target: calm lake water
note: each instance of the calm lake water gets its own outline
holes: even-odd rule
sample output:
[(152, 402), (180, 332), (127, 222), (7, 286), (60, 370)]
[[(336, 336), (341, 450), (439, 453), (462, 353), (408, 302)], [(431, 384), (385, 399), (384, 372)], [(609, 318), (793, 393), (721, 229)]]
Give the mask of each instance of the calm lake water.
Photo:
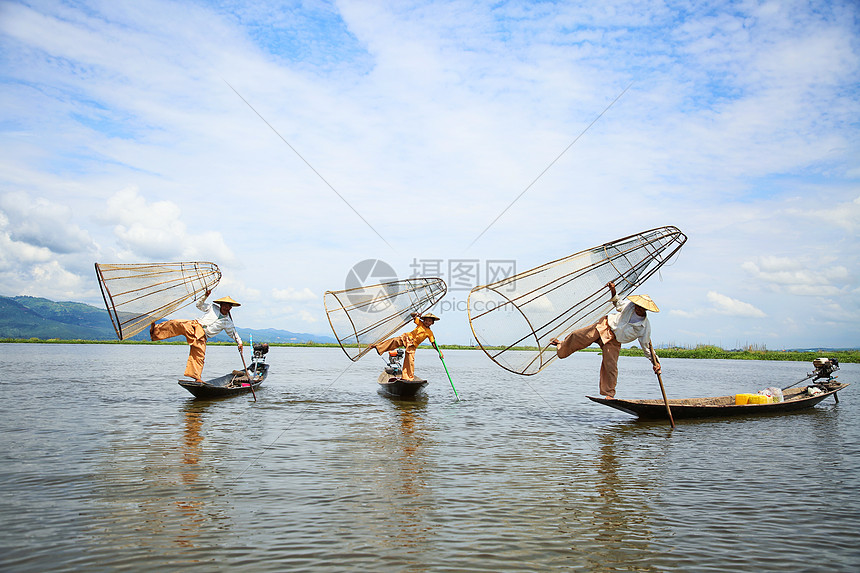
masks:
[[(768, 417), (680, 422), (673, 432), (665, 423), (645, 423), (584, 398), (597, 393), (598, 353), (580, 353), (533, 377), (519, 377), (498, 368), (481, 351), (447, 351), (445, 357), (462, 401), (458, 404), (435, 351), (418, 351), (417, 373), (431, 380), (423, 398), (407, 403), (378, 395), (375, 381), (383, 362), (374, 355), (352, 364), (339, 349), (273, 348), (269, 354), (270, 375), (254, 402), (250, 395), (211, 401), (196, 400), (176, 383), (187, 357), (187, 346), (0, 344), (0, 487), (0, 571), (140, 570), (347, 571), (857, 571), (860, 565), (860, 364), (842, 365), (839, 381), (855, 384), (806, 412)], [(789, 385), (813, 370), (808, 363), (664, 359), (664, 382), (670, 397), (720, 395)], [(659, 387), (646, 359), (621, 357), (618, 398), (660, 398)], [(210, 347), (204, 377), (214, 377), (241, 366), (235, 347)]]

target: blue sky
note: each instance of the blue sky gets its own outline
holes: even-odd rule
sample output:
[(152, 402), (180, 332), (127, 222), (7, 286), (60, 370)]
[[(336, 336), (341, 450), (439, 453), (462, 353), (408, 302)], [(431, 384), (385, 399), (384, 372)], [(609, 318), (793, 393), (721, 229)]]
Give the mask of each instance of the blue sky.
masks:
[[(341, 289), (351, 267), (364, 259), (383, 259), (402, 276), (437, 264), (443, 271), (469, 260), (485, 273), (487, 261), (514, 261), (520, 271), (645, 229), (674, 224), (690, 237), (677, 260), (642, 287), (663, 309), (652, 321), (656, 344), (764, 345), (769, 348), (859, 345), (858, 233), (860, 221), (860, 12), (856, 2), (273, 2), (0, 2), (0, 293), (102, 304), (92, 268), (94, 262), (209, 260), (220, 264), (224, 279), (216, 292), (242, 301), (237, 325), (329, 334), (322, 303), (323, 291)], [(463, 307), (468, 290), (450, 290), (437, 334), (441, 342), (469, 343), (470, 333)], [(624, 95), (542, 176), (529, 185), (623, 91)], [(527, 191), (475, 242), (476, 237), (527, 187)]]

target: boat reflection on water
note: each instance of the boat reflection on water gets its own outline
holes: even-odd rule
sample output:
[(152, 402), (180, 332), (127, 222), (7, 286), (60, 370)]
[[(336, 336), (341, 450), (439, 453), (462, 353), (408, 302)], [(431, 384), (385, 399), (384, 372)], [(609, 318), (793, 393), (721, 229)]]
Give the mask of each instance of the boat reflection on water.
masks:
[(395, 441), (400, 445), (400, 454), (396, 457), (399, 468), (399, 482), (401, 486), (401, 493), (408, 497), (420, 497), (426, 485), (424, 477), (424, 465), (425, 459), (422, 451), (423, 443), (426, 438), (426, 433), (422, 427), (421, 410), (413, 406), (398, 408), (400, 428), (401, 432)]
[(402, 547), (412, 547), (424, 543), (431, 526), (426, 518), (427, 511), (434, 505), (428, 488), (427, 475), (435, 471), (432, 467), (428, 467), (429, 459), (427, 455), (428, 436), (423, 417), (426, 406), (426, 399), (404, 401), (391, 401), (392, 406), (390, 414), (394, 414), (386, 442), (386, 450), (390, 459), (389, 468), (384, 475), (380, 485), (390, 498), (392, 503), (390, 518), (393, 523), (386, 537), (390, 545)]
[(339, 500), (338, 511), (349, 513), (352, 523), (351, 529), (341, 531), (340, 535), (350, 535), (357, 528), (373, 538), (380, 545), (397, 553), (404, 559), (411, 560), (416, 546), (426, 545), (430, 531), (434, 528), (430, 513), (437, 505), (428, 482), (430, 477), (438, 472), (432, 453), (433, 441), (429, 434), (425, 417), (427, 400), (391, 400), (380, 397), (380, 401), (369, 407), (335, 440), (340, 446), (328, 456), (328, 480), (340, 484), (338, 489), (349, 494)]
[[(193, 402), (185, 406), (182, 446), (180, 450), (181, 457), (180, 474), (181, 480), (184, 486), (193, 488), (198, 484), (201, 472), (201, 445), (204, 439), (201, 432), (205, 414), (205, 405), (201, 406)], [(194, 496), (189, 496), (181, 499), (177, 498), (174, 503), (182, 519), (182, 523), (176, 537), (176, 543), (181, 546), (194, 547), (194, 540), (201, 536), (201, 523), (205, 520), (202, 516), (203, 502), (201, 498)]]
[(186, 406), (184, 414), (185, 418), (181, 453), (182, 451), (182, 465), (191, 467), (184, 468), (181, 475), (182, 481), (186, 484), (192, 484), (197, 481), (199, 474), (200, 448), (203, 438), (200, 431), (203, 423), (204, 415), (203, 408), (193, 402)]
[[(596, 436), (596, 496), (591, 519), (597, 546), (585, 555), (594, 570), (612, 570), (613, 564), (623, 569), (635, 562), (637, 571), (655, 571), (660, 570), (641, 558), (648, 555), (657, 540), (653, 530), (652, 519), (653, 510), (648, 501), (656, 492), (658, 485), (647, 478), (648, 472), (641, 470), (654, 462), (654, 453), (634, 446), (638, 433), (641, 438), (642, 427), (626, 423), (603, 428)], [(655, 431), (663, 433), (664, 427), (655, 425)]]
[(147, 551), (164, 550), (168, 547), (194, 548), (202, 546), (213, 528), (220, 528), (233, 509), (227, 496), (220, 495), (214, 483), (215, 468), (205, 461), (212, 455), (206, 452), (204, 428), (207, 404), (190, 402), (178, 414), (183, 423), (175, 424), (176, 419), (166, 419), (150, 422), (145, 433), (130, 432), (119, 426), (112, 433), (112, 444), (107, 450), (99, 473), (95, 475), (97, 500), (103, 507), (99, 521), (99, 542), (112, 547), (130, 543), (141, 549), (141, 560)]

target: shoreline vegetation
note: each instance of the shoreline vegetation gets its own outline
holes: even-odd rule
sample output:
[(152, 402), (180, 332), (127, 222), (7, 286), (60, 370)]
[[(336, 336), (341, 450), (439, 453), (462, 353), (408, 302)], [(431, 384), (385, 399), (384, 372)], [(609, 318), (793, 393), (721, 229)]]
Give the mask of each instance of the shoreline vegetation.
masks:
[[(660, 358), (705, 359), (755, 360), (768, 360), (810, 362), (821, 356), (835, 358), (841, 363), (860, 363), (860, 350), (789, 350), (783, 351), (754, 347), (737, 350), (726, 350), (714, 345), (699, 345), (693, 348), (671, 347), (656, 349)], [(187, 345), (185, 341), (142, 341), (45, 339), (31, 338), (27, 339), (7, 338), (0, 338), (0, 343), (83, 344), (140, 345)], [(307, 343), (268, 343), (270, 347), (296, 347), (341, 348), (337, 343)], [(440, 345), (441, 350), (481, 350), (480, 346), (456, 345)], [(621, 349), (621, 356), (642, 356), (642, 351), (637, 347)], [(215, 341), (208, 344), (212, 346), (233, 346), (235, 343)], [(535, 350), (535, 347), (515, 347), (510, 350)], [(600, 348), (587, 348), (583, 351), (600, 352)], [(501, 350), (503, 347), (489, 347), (488, 350)], [(433, 349), (429, 346), (422, 345), (419, 349)]]

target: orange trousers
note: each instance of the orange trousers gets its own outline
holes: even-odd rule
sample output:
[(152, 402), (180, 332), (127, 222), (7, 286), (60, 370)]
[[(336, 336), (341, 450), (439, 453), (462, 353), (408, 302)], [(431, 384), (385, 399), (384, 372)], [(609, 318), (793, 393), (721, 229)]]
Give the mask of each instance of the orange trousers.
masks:
[(379, 355), (405, 346), (405, 353), (402, 368), (402, 379), (406, 380), (410, 380), (414, 379), (414, 359), (416, 348), (414, 342), (407, 332), (397, 337), (378, 343), (374, 347)]
[(162, 340), (181, 335), (185, 337), (190, 347), (189, 356), (184, 375), (195, 380), (201, 380), (205, 357), (206, 345), (206, 336), (203, 327), (195, 320), (169, 320), (162, 323), (155, 324), (151, 332), (151, 340)]
[(586, 348), (596, 342), (602, 350), (602, 358), (599, 387), (600, 394), (611, 398), (615, 396), (615, 390), (617, 383), (618, 369), (617, 364), (621, 346), (608, 324), (607, 316), (603, 318), (596, 323), (574, 331), (569, 335), (557, 346), (557, 356), (562, 359), (579, 350)]

